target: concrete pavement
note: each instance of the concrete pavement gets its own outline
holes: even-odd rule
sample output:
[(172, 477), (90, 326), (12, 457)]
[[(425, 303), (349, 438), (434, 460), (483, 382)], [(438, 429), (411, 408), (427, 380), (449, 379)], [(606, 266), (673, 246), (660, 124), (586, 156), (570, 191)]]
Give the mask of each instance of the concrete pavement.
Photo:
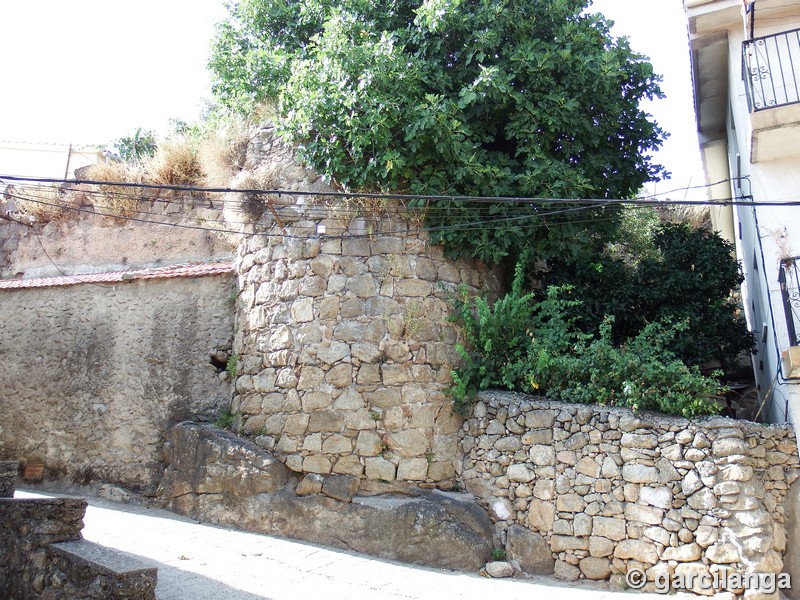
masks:
[[(85, 519), (84, 538), (136, 557), (149, 566), (158, 567), (157, 599), (162, 600), (294, 600), (320, 597), (329, 600), (381, 600), (464, 599), (529, 600), (544, 597), (548, 600), (655, 600), (663, 595), (611, 591), (605, 583), (566, 583), (553, 578), (537, 577), (526, 580), (492, 579), (472, 574), (432, 569), (383, 560), (327, 547), (203, 524), (163, 510), (113, 503), (83, 492), (79, 494), (89, 501)], [(25, 489), (16, 491), (17, 498), (60, 494)]]

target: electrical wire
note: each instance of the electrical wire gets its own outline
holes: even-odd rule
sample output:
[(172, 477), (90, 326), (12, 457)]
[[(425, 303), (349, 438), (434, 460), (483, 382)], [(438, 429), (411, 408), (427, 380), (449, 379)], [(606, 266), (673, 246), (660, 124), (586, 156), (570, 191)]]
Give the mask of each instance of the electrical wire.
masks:
[[(302, 196), (325, 198), (340, 198), (439, 202), (462, 202), (500, 204), (511, 203), (524, 203), (533, 205), (546, 204), (586, 204), (609, 205), (619, 204), (684, 205), (725, 205), (754, 204), (752, 197), (735, 197), (711, 200), (656, 200), (649, 196), (642, 196), (629, 199), (589, 198), (557, 198), (514, 196), (484, 196), (399, 194), (356, 192), (316, 191), (273, 189), (211, 187), (88, 180), (14, 176), (10, 175), (0, 175), (0, 180), (67, 185), (80, 185), (113, 186), (175, 191), (211, 193), (238, 193), (259, 195)], [(786, 206), (800, 206), (800, 199), (780, 203)], [(727, 179), (697, 187), (709, 187), (731, 181)], [(775, 202), (755, 202), (755, 205), (775, 205)]]

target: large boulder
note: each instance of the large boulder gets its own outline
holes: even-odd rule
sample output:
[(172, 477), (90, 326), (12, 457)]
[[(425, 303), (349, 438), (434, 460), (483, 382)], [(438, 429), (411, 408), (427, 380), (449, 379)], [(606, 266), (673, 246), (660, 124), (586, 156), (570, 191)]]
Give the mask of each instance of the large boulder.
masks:
[(262, 493), (276, 492), (286, 485), (292, 474), (283, 464), (256, 444), (213, 426), (187, 422), (173, 426), (168, 432), (164, 446), (164, 459), (166, 467), (158, 491), (158, 497), (168, 500), (188, 494), (221, 494), (236, 497), (247, 497)]
[(330, 493), (347, 483), (323, 478), (321, 486), (305, 487), (301, 496), (294, 490), (301, 480), (260, 447), (214, 427), (184, 423), (174, 427), (169, 433), (165, 453), (167, 465), (159, 492), (167, 508), (193, 518), (261, 533), (278, 535), (351, 550), (379, 557), (441, 568), (479, 571), (491, 555), (493, 526), (487, 513), (475, 501), (472, 495), (410, 488), (406, 492), (365, 496)]

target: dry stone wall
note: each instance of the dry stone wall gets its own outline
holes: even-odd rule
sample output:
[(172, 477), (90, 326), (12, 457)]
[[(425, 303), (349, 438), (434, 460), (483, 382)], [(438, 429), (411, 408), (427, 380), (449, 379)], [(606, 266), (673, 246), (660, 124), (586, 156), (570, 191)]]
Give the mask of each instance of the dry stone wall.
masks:
[[(785, 495), (797, 475), (798, 462), (796, 436), (790, 425), (763, 425), (724, 418), (693, 420), (649, 414), (636, 415), (625, 409), (565, 404), (512, 393), (483, 393), (462, 430), (462, 446), (465, 456), (461, 474), (466, 486), (487, 507), (501, 530), (521, 525), (545, 538), (555, 559), (555, 574), (562, 579), (607, 579), (635, 568), (645, 570), (651, 583), (659, 574), (729, 572), (780, 573), (786, 544)], [(698, 587), (695, 593), (714, 593)]]
[(394, 202), (336, 198), (290, 192), (335, 192), (314, 173), (297, 165), (291, 149), (276, 141), (269, 127), (254, 138), (248, 153), (249, 173), (243, 173), (235, 187), (246, 187), (255, 179), (262, 189), (291, 190), (281, 195), (230, 194), (225, 203), (225, 217), (245, 233), (237, 260), (240, 294), (234, 351), (239, 358), (233, 412), (241, 417), (241, 430), (296, 472), (352, 475), (367, 481), (402, 481), (427, 486), (450, 487), (454, 482), (460, 423), (444, 393), (457, 357), (458, 328), (446, 319), (452, 310), (451, 299), (462, 288), (471, 294), (496, 291), (500, 285), (495, 271), (479, 263), (446, 259), (441, 248), (430, 244), (419, 213)]
[[(293, 471), (326, 474), (339, 473), (376, 480), (424, 483), (453, 482), (460, 424), (444, 392), (458, 358), (455, 348), (460, 331), (446, 319), (452, 310), (451, 299), (462, 287), (470, 294), (498, 288), (494, 272), (465, 261), (454, 262), (444, 257), (441, 248), (430, 245), (419, 224), (398, 205), (383, 206), (375, 213), (342, 218), (320, 217), (325, 211), (301, 204), (303, 197), (285, 198), (279, 212), (285, 228), (278, 237), (251, 237), (241, 248), (238, 265), (241, 292), (237, 340), (234, 350), (240, 361), (233, 410), (242, 415), (242, 431), (282, 459)], [(281, 230), (273, 224), (269, 232)]]

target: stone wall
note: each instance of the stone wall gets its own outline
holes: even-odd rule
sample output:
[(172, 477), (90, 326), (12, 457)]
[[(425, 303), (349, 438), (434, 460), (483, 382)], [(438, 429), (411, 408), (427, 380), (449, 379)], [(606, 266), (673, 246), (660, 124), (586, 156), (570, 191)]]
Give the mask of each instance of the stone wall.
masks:
[[(447, 320), (452, 311), (451, 301), (462, 286), (470, 294), (496, 291), (500, 287), (494, 270), (464, 259), (454, 262), (444, 257), (442, 249), (429, 243), (420, 214), (397, 203), (291, 194), (267, 197), (233, 194), (226, 200), (225, 213), (246, 226), (247, 236), (240, 245), (237, 263), (240, 291), (235, 352), (240, 359), (232, 410), (241, 416), (241, 431), (278, 456), (294, 472), (346, 474), (373, 481), (403, 481), (428, 486), (450, 487), (454, 481), (460, 422), (444, 392), (457, 359), (458, 328)], [(291, 180), (272, 179), (276, 186), (327, 191), (311, 172), (299, 170), (284, 147), (261, 144), (267, 163), (282, 177), (291, 172)]]
[[(197, 229), (198, 224), (208, 223), (210, 228), (221, 218), (221, 205), (215, 208), (214, 198), (169, 196), (159, 197), (156, 191), (140, 190), (144, 198), (139, 204), (135, 217), (142, 221), (124, 221), (83, 212), (68, 213), (64, 218), (30, 227), (0, 218), (0, 278), (28, 278), (103, 272), (126, 269), (156, 267), (195, 261), (213, 262), (233, 259), (235, 243), (214, 232)], [(186, 224), (190, 227), (174, 227)], [(0, 215), (3, 208), (0, 201)]]
[(136, 559), (80, 539), (87, 502), (79, 498), (42, 498), (38, 499), (0, 499), (0, 524), (3, 534), (0, 538), (0, 596), (17, 600), (32, 600), (42, 598), (50, 600), (149, 600), (155, 599), (156, 569), (144, 565)]
[[(692, 420), (649, 414), (634, 415), (631, 410), (559, 403), (516, 393), (483, 393), (461, 432), (464, 457), (461, 475), (466, 486), (489, 511), (501, 532), (521, 525), (541, 535), (555, 558), (555, 575), (563, 579), (603, 579), (623, 575), (635, 567), (646, 571), (650, 583), (645, 589), (655, 590), (653, 582), (658, 574), (726, 572), (781, 573), (786, 545), (786, 513), (784, 502), (790, 485), (797, 478), (798, 458), (795, 431), (788, 425), (764, 425), (722, 418)], [(697, 586), (696, 593), (711, 594)]]
[(28, 500), (0, 499), (0, 524), (4, 533), (0, 538), (0, 589), (6, 598), (30, 598), (43, 591), (45, 584), (44, 574), (48, 563), (47, 548), (51, 543), (77, 540), (81, 539), (81, 530), (83, 526), (83, 518), (87, 504), (85, 500), (76, 498), (60, 498), (56, 499), (34, 499)]
[(156, 489), (163, 468), (161, 457), (164, 432), (173, 424), (187, 418), (213, 420), (230, 402), (231, 386), (218, 366), (211, 365), (211, 355), (222, 355), (221, 366), (232, 345), (235, 289), (231, 274), (192, 278), (132, 280), (121, 283), (84, 284), (32, 289), (0, 290), (0, 388), (2, 392), (2, 417), (0, 421), (0, 458), (44, 465), (45, 479), (63, 478), (83, 483), (94, 481), (118, 483), (147, 495)]

